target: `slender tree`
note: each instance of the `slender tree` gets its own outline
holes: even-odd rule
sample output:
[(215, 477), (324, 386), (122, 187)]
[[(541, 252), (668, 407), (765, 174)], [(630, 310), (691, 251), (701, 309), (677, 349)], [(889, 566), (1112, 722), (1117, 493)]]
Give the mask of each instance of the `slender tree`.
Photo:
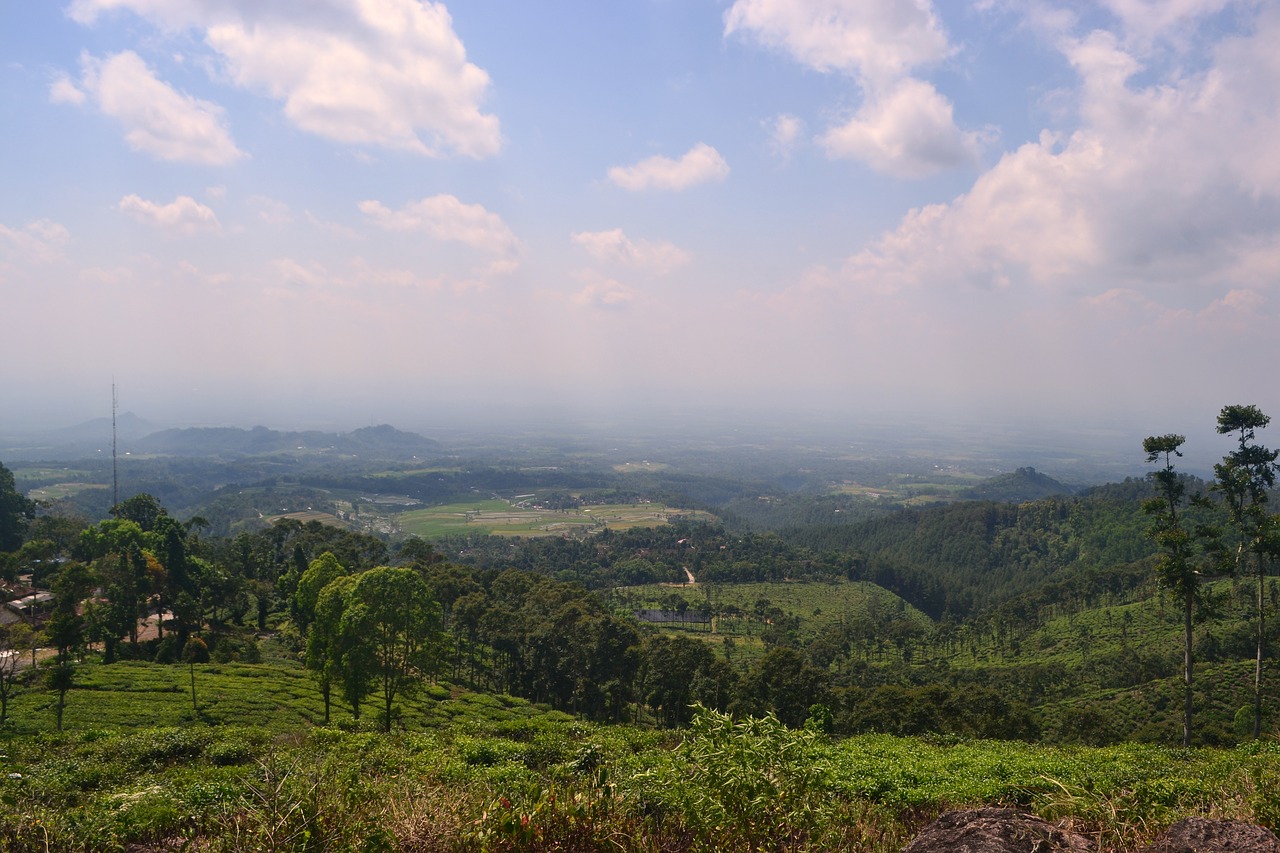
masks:
[(1199, 602), (1201, 574), (1197, 567), (1203, 563), (1204, 547), (1217, 541), (1213, 530), (1202, 525), (1192, 532), (1182, 511), (1187, 507), (1185, 482), (1175, 469), (1173, 458), (1182, 456), (1181, 447), (1185, 442), (1185, 436), (1172, 434), (1144, 438), (1143, 447), (1149, 463), (1163, 463), (1163, 467), (1149, 475), (1155, 486), (1156, 496), (1143, 503), (1143, 510), (1154, 519), (1147, 533), (1162, 550), (1155, 566), (1161, 586), (1171, 591), (1182, 606), (1184, 637), (1184, 692), (1183, 747), (1191, 746), (1194, 707), (1193, 692), (1193, 608)]
[(1235, 561), (1238, 569), (1253, 574), (1256, 582), (1256, 641), (1253, 737), (1260, 737), (1262, 722), (1262, 680), (1265, 645), (1265, 589), (1266, 555), (1276, 521), (1267, 511), (1268, 490), (1275, 486), (1278, 452), (1256, 443), (1256, 430), (1265, 428), (1271, 419), (1253, 405), (1227, 405), (1218, 414), (1217, 433), (1236, 436), (1237, 447), (1215, 466), (1214, 490), (1221, 494), (1233, 529), (1237, 537)]
[(196, 688), (194, 673), (196, 663), (204, 664), (209, 662), (210, 658), (208, 646), (202, 638), (193, 636), (186, 641), (182, 651), (182, 659), (189, 664), (191, 693), (193, 706), (193, 711), (198, 711)]
[(351, 704), (354, 718), (359, 719), (360, 703), (367, 694), (372, 667), (368, 657), (368, 648), (353, 631), (354, 626), (343, 620), (351, 592), (357, 581), (356, 576), (340, 575), (319, 591), (314, 607), (314, 616), (308, 632), (305, 659), (306, 668), (315, 674), (324, 704), (324, 722), (329, 724), (332, 688), (338, 686), (346, 700)]
[(22, 658), (21, 652), (24, 641), (23, 633), (28, 634), (31, 629), (26, 623), (18, 622), (10, 625), (0, 626), (0, 726), (7, 722), (9, 702), (14, 693)]
[(52, 586), (54, 597), (54, 610), (46, 629), (48, 640), (57, 650), (57, 655), (47, 675), (47, 685), (59, 695), (55, 706), (57, 730), (61, 732), (67, 693), (74, 683), (73, 653), (81, 649), (84, 643), (84, 622), (77, 609), (91, 588), (92, 576), (84, 564), (72, 561), (63, 565)]

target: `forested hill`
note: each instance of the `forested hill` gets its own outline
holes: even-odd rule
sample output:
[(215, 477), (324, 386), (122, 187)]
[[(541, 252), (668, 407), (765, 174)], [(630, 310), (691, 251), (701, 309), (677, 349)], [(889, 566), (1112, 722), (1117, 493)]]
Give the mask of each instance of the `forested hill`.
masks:
[(994, 477), (960, 493), (961, 498), (967, 500), (989, 500), (1013, 502), (1022, 502), (1072, 494), (1075, 490), (1031, 467), (1019, 468), (1014, 472)]
[(1144, 533), (1150, 521), (1141, 512), (1140, 499), (1149, 496), (1150, 485), (1137, 479), (1092, 490), (1078, 497), (1055, 497), (1018, 504), (987, 500), (968, 501), (923, 508), (910, 508), (854, 524), (809, 525), (785, 529), (778, 534), (785, 543), (817, 553), (854, 553), (862, 559), (865, 578), (894, 591), (934, 618), (963, 619), (1030, 595), (1068, 604), (1062, 597), (1077, 598), (1081, 605), (1097, 602), (1103, 596), (1125, 594), (1133, 584), (1146, 581), (1144, 572), (1126, 572), (1120, 568), (1150, 555), (1154, 549)]

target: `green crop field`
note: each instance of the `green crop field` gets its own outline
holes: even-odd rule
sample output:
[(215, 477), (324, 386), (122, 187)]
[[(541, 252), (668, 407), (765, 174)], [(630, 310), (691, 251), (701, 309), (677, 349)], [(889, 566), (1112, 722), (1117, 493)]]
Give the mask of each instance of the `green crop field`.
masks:
[(347, 527), (346, 523), (331, 513), (307, 510), (281, 514), (268, 517), (266, 521), (271, 524), (280, 519), (287, 519), (296, 520), (304, 524), (311, 521), (317, 521), (323, 524), (340, 527)]
[[(108, 665), (91, 662), (77, 669), (75, 688), (68, 695), (63, 727), (71, 731), (163, 726), (212, 725), (252, 726), (276, 734), (308, 729), (323, 722), (323, 702), (313, 676), (298, 664), (287, 660), (275, 660), (265, 663), (200, 664), (194, 667), (197, 709), (193, 708), (190, 668), (185, 665), (163, 665), (138, 661), (122, 661)], [(537, 711), (525, 700), (429, 686), (399, 702), (398, 725), (411, 730), (434, 728), (459, 715), (473, 712), (472, 706), (497, 708), (504, 719), (551, 712)], [(6, 731), (31, 734), (54, 730), (53, 693), (38, 689), (21, 689), (11, 703)], [(350, 708), (335, 700), (331, 710), (333, 724), (356, 725)], [(363, 710), (369, 720), (376, 720), (379, 710), (371, 700)]]
[(596, 505), (565, 510), (542, 509), (522, 507), (500, 499), (479, 499), (413, 510), (396, 514), (394, 518), (404, 532), (426, 538), (455, 534), (471, 534), (509, 536), (539, 536), (587, 533), (603, 528), (622, 529), (666, 524), (670, 514), (695, 515), (703, 519), (710, 518), (708, 514), (669, 509), (659, 503)]
[(27, 496), (33, 500), (52, 501), (63, 499), (88, 490), (100, 490), (109, 488), (109, 484), (104, 484), (77, 482), (63, 482), (43, 487), (31, 489)]
[(711, 633), (738, 638), (756, 638), (768, 625), (755, 614), (761, 601), (799, 620), (801, 640), (811, 638), (843, 622), (890, 614), (910, 621), (927, 630), (932, 624), (928, 617), (896, 595), (874, 584), (863, 582), (799, 582), (715, 584), (653, 584), (620, 588), (613, 591), (614, 603), (629, 608), (668, 608), (674, 596), (685, 601), (691, 609), (710, 608), (716, 614), (711, 627)]
[(20, 689), (0, 738), (0, 849), (18, 851), (201, 849), (219, 850), (646, 851), (852, 850), (895, 853), (927, 822), (946, 809), (987, 804), (1014, 807), (1068, 822), (1106, 851), (1135, 849), (1164, 827), (1187, 815), (1240, 818), (1272, 826), (1280, 819), (1280, 744), (1260, 741), (1233, 749), (1174, 749), (1134, 743), (1105, 748), (1051, 747), (1014, 742), (863, 735), (836, 741), (810, 730), (790, 730), (770, 718), (733, 718), (705, 710), (682, 732), (588, 723), (514, 699), (430, 684), (404, 704), (395, 732), (380, 735), (342, 709), (331, 727), (317, 726), (320, 704), (314, 683), (295, 663), (197, 665), (198, 713), (191, 709), (188, 666), (132, 662), (107, 665), (83, 664), (68, 698), (65, 732), (51, 731), (50, 692), (34, 685)]

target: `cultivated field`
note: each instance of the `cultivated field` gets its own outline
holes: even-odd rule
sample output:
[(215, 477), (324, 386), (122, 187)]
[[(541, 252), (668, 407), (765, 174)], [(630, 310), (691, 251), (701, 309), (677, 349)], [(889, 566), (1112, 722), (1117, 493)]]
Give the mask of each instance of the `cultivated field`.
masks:
[(606, 504), (562, 510), (520, 506), (500, 498), (470, 501), (424, 508), (396, 514), (394, 518), (405, 533), (430, 538), (454, 534), (472, 534), (510, 536), (535, 536), (583, 534), (606, 528), (617, 529), (659, 526), (667, 523), (673, 515), (711, 520), (710, 514), (669, 508), (659, 503), (625, 504)]

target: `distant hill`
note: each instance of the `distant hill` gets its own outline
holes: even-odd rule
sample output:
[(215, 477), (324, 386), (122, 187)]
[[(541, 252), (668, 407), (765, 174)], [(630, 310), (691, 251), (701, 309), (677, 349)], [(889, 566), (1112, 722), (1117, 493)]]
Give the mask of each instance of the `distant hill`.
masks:
[(997, 476), (959, 493), (959, 498), (967, 500), (986, 500), (1002, 502), (1023, 502), (1073, 494), (1076, 490), (1048, 476), (1038, 472), (1032, 467), (1019, 468), (1014, 472)]
[[(109, 446), (112, 438), (112, 421), (110, 417), (99, 417), (77, 425), (52, 431), (47, 434), (48, 441), (53, 444), (97, 443)], [(126, 412), (116, 416), (116, 434), (119, 441), (133, 441), (155, 432), (162, 427), (131, 412)]]
[[(69, 427), (0, 439), (0, 457), (13, 460), (96, 458), (109, 458), (112, 444), (112, 422), (110, 417), (100, 417)], [(126, 452), (126, 445), (157, 431), (161, 426), (127, 411), (116, 417), (116, 436), (122, 452)]]
[(327, 453), (337, 455), (399, 460), (440, 453), (440, 443), (419, 435), (398, 430), (386, 424), (359, 429), (348, 433), (330, 433), (318, 431), (278, 431), (260, 426), (251, 429), (229, 428), (186, 428), (165, 430), (148, 435), (130, 445), (133, 452), (150, 454), (193, 457), (208, 456), (232, 457), (277, 454)]

